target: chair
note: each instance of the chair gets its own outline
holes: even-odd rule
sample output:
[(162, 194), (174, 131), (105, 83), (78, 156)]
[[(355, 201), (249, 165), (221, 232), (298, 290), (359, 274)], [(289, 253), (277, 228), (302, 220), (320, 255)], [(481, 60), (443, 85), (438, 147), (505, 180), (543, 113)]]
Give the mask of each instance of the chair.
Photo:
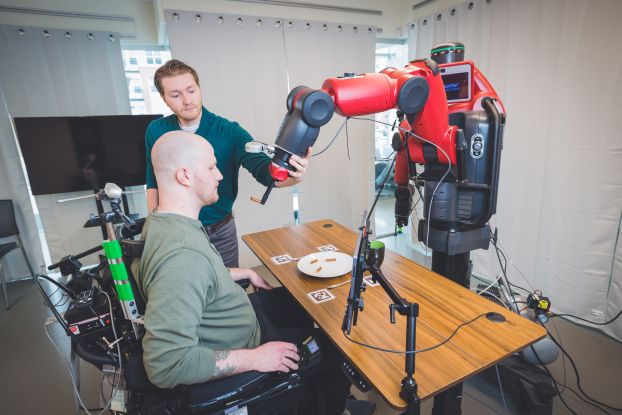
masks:
[[(172, 389), (161, 389), (152, 384), (147, 377), (140, 352), (136, 354), (126, 362), (123, 375), (129, 396), (127, 413), (131, 415), (154, 414), (171, 414), (175, 415), (190, 414), (221, 415), (233, 412), (237, 407), (246, 406), (251, 414), (267, 415), (278, 414), (295, 411), (297, 407), (311, 399), (310, 386), (305, 383), (300, 374), (295, 372), (288, 374), (248, 372), (195, 385), (181, 385)], [(146, 304), (140, 295), (130, 264), (135, 259), (140, 258), (144, 245), (143, 241), (128, 240), (121, 241), (124, 261), (127, 266), (129, 281), (135, 296), (136, 305), (140, 313), (144, 313)], [(72, 336), (72, 352), (102, 371), (103, 365), (115, 364), (108, 354), (102, 354), (101, 349), (80, 345)], [(112, 289), (112, 282), (109, 272), (106, 268), (101, 278), (107, 290)]]
[(23, 245), (15, 219), (15, 214), (12, 200), (0, 200), (0, 238), (15, 236), (17, 237), (17, 242), (9, 242), (0, 244), (0, 278), (2, 281), (6, 309), (9, 309), (9, 303), (6, 285), (6, 279), (4, 274), (4, 270), (2, 266), (2, 260), (6, 254), (17, 248), (21, 248), (25, 260), (32, 275), (35, 275), (30, 262), (24, 249)]

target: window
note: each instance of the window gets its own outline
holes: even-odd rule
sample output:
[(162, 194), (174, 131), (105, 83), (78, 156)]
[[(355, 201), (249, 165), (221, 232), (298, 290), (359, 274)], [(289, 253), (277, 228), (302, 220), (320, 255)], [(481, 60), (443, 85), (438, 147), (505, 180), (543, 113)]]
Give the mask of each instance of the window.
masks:
[[(166, 50), (144, 49), (124, 49), (122, 53), (130, 101), (130, 106), (132, 114), (158, 114), (169, 115), (171, 112), (162, 99), (153, 82), (153, 77), (156, 67), (153, 65), (161, 65), (163, 61), (171, 59), (170, 51)], [(141, 66), (136, 64), (141, 61)], [(148, 65), (142, 65), (145, 61)]]

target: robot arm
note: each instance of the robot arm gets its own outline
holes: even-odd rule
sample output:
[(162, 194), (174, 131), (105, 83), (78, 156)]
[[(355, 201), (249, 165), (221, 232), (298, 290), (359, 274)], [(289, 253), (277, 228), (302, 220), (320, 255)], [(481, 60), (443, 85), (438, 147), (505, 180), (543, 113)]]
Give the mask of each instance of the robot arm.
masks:
[[(393, 138), (393, 149), (397, 152), (395, 167), (396, 196), (395, 215), (397, 228), (407, 225), (411, 210), (414, 185), (423, 187), (424, 215), (419, 222), (418, 237), (435, 252), (453, 256), (489, 246), (490, 228), (487, 222), (495, 212), (505, 111), (495, 91), (473, 62), (464, 60), (464, 45), (455, 42), (437, 46), (432, 51), (432, 58), (412, 61), (401, 69), (388, 68), (378, 73), (353, 74), (348, 72), (342, 77), (327, 79), (318, 90), (302, 86), (292, 90), (287, 99), (288, 112), (284, 118), (275, 145), (274, 156), (269, 167), (273, 180), (259, 203), (265, 203), (274, 184), (287, 178), (292, 168), (288, 162), (292, 154), (303, 156), (316, 141), (320, 128), (330, 120), (335, 111), (344, 118), (377, 113), (396, 108), (402, 116), (400, 130)], [(423, 173), (417, 174), (415, 164), (423, 165)]]
[(275, 183), (287, 179), (289, 170), (293, 170), (288, 161), (291, 155), (305, 156), (308, 148), (314, 144), (319, 133), (319, 129), (331, 119), (334, 112), (345, 117), (351, 117), (372, 114), (396, 108), (405, 114), (414, 134), (423, 137), (436, 145), (438, 152), (432, 155), (424, 153), (421, 143), (414, 142), (411, 146), (410, 157), (413, 162), (425, 163), (427, 156), (445, 164), (449, 161), (455, 163), (455, 143), (456, 127), (449, 126), (447, 102), (445, 92), (438, 65), (429, 59), (412, 62), (401, 70), (389, 68), (379, 73), (367, 73), (359, 75), (347, 73), (342, 77), (326, 79), (321, 89), (316, 90), (303, 86), (296, 87), (290, 93), (287, 99), (288, 111), (283, 120), (276, 140), (274, 154), (269, 170), (274, 180), (268, 188), (260, 202), (264, 204)]

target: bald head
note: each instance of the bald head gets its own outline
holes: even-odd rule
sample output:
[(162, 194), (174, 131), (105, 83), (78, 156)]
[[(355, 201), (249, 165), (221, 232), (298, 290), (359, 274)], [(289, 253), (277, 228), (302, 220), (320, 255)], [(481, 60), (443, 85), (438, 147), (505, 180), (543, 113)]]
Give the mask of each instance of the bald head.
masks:
[(165, 134), (158, 139), (154, 145), (151, 154), (152, 163), (157, 182), (160, 198), (169, 196), (172, 201), (182, 196), (197, 197), (204, 205), (212, 203), (218, 199), (217, 190), (218, 183), (222, 178), (217, 168), (212, 146), (204, 138), (188, 132), (180, 131), (173, 131)]
[(199, 136), (185, 131), (173, 131), (165, 134), (157, 140), (152, 149), (152, 162), (159, 188), (169, 185), (176, 180), (175, 175), (176, 170), (183, 167), (195, 170), (201, 166), (209, 155), (213, 155), (213, 151), (212, 147), (206, 140)]

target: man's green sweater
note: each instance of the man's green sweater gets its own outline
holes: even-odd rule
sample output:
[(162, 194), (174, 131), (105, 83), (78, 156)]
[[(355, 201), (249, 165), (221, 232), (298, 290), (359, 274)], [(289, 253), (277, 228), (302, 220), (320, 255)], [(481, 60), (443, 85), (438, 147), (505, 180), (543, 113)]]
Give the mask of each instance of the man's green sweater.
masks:
[[(246, 153), (245, 144), (253, 140), (249, 133), (238, 124), (212, 113), (203, 107), (199, 127), (195, 134), (203, 137), (212, 145), (217, 162), (217, 166), (223, 176), (218, 188), (219, 200), (213, 204), (202, 208), (198, 217), (204, 225), (209, 225), (220, 221), (232, 212), (232, 207), (238, 193), (238, 182), (239, 170), (241, 166), (248, 170), (259, 183), (268, 186), (272, 181), (268, 168), (271, 159), (263, 153)], [(146, 158), (146, 184), (148, 189), (157, 188), (157, 183), (151, 160), (151, 151), (156, 141), (165, 133), (181, 129), (176, 116), (172, 115), (154, 120), (149, 124), (145, 136)]]
[(180, 384), (192, 384), (207, 381), (213, 376), (216, 362), (214, 350), (230, 350), (257, 347), (260, 343), (260, 331), (257, 319), (247, 295), (241, 287), (233, 281), (220, 256), (210, 242), (201, 222), (176, 214), (155, 212), (148, 216), (142, 234), (145, 246), (136, 275), (139, 289), (146, 302), (146, 310), (144, 318), (146, 332), (142, 342), (145, 368), (151, 382), (160, 388), (170, 388)]

